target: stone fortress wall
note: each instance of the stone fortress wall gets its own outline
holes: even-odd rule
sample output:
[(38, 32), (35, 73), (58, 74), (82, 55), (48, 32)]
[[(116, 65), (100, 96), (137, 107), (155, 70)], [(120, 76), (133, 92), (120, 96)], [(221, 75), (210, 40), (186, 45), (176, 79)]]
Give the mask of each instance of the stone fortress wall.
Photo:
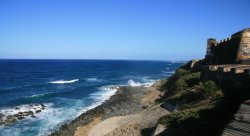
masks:
[(201, 78), (206, 81), (207, 80), (213, 80), (217, 82), (225, 88), (250, 88), (250, 32), (250, 28), (248, 28), (240, 31), (234, 34), (230, 37), (220, 41), (216, 41), (216, 39), (212, 38), (208, 39), (207, 42), (207, 50), (205, 58), (203, 67), (202, 68)]
[(248, 29), (244, 29), (232, 35), (231, 36), (231, 37), (218, 41), (215, 40), (217, 39), (212, 38), (208, 39), (207, 42), (207, 50), (205, 58), (205, 61), (207, 65), (212, 65), (231, 64), (250, 64), (250, 28), (246, 28)]

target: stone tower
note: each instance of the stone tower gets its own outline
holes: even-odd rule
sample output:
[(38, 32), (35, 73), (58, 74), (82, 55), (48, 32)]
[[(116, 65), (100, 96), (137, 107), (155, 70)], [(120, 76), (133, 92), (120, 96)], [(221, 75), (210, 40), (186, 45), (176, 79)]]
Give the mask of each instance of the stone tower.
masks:
[(206, 60), (207, 64), (211, 64), (212, 62), (211, 61), (214, 55), (212, 51), (212, 49), (215, 45), (216, 47), (217, 41), (216, 43), (216, 39), (212, 38), (208, 38), (210, 39), (207, 39), (207, 46), (205, 60), (206, 58), (207, 62)]
[(238, 38), (240, 39), (239, 46), (237, 53), (237, 55), (236, 62), (239, 63), (246, 64), (250, 64), (250, 28), (246, 28), (248, 29), (244, 29), (240, 31), (239, 32), (232, 35), (232, 38)]

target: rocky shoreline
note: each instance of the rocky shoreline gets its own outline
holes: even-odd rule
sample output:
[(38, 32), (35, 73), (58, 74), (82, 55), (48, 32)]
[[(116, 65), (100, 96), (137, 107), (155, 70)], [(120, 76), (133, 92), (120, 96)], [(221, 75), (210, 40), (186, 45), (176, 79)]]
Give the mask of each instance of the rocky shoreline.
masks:
[[(108, 100), (101, 105), (84, 113), (78, 117), (74, 120), (67, 124), (62, 125), (58, 130), (50, 134), (49, 136), (70, 136), (77, 135), (75, 133), (78, 127), (85, 126), (89, 124), (94, 121), (95, 121), (96, 118), (100, 119), (100, 121), (102, 121), (111, 117), (118, 116), (124, 116), (134, 114), (139, 112), (148, 107), (149, 107), (150, 103), (149, 102), (145, 103), (145, 101), (143, 104), (142, 100), (149, 91), (150, 93), (150, 89), (147, 87), (140, 86), (136, 87), (126, 86), (120, 86), (115, 94)], [(158, 97), (158, 94), (155, 96)]]
[(36, 118), (36, 114), (37, 114), (45, 110), (46, 106), (43, 104), (29, 104), (31, 105), (26, 105), (25, 109), (24, 107), (16, 106), (16, 107), (12, 109), (8, 109), (4, 111), (0, 112), (0, 126), (3, 125), (12, 125), (17, 122), (17, 121), (22, 120), (29, 117)]

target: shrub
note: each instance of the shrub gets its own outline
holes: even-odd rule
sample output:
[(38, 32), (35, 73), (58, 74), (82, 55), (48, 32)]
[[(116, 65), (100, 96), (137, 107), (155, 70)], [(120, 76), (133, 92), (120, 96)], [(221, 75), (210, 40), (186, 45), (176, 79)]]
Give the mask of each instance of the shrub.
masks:
[(179, 78), (186, 75), (190, 73), (190, 71), (183, 69), (180, 68), (176, 70), (175, 75), (175, 77), (176, 75), (178, 79)]
[(184, 76), (179, 77), (178, 81), (177, 79), (176, 82), (173, 83), (172, 91), (174, 92), (178, 92), (186, 89), (189, 87), (191, 87), (199, 83), (200, 79), (200, 72), (196, 72), (198, 73), (191, 73)]
[(199, 90), (200, 91), (201, 91), (205, 99), (208, 99), (215, 100), (219, 99), (223, 97), (223, 93), (221, 89), (219, 88), (215, 82), (210, 80), (210, 81), (205, 82), (201, 83), (199, 87), (200, 87)]
[(188, 119), (189, 121), (194, 120), (200, 117), (199, 116), (199, 115), (197, 111), (195, 110), (187, 110), (189, 111), (184, 111), (170, 114), (165, 116), (161, 118), (160, 117), (159, 123), (165, 125), (167, 127), (173, 128), (178, 127), (178, 123), (179, 124), (182, 122), (187, 120)]

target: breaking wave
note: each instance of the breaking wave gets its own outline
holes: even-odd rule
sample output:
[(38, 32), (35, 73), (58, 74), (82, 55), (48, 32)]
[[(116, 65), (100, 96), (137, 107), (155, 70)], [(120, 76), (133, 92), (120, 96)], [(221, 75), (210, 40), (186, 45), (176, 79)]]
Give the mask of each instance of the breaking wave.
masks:
[(135, 82), (135, 81), (131, 79), (129, 80), (128, 81), (128, 85), (131, 86), (141, 86), (144, 85), (139, 82)]
[[(147, 79), (147, 82), (143, 83), (137, 82), (132, 79), (131, 79), (129, 80), (128, 81), (128, 86), (136, 87), (137, 86), (149, 87), (153, 85), (155, 81), (156, 80), (151, 80)], [(145, 78), (144, 80), (146, 80)]]
[(73, 83), (79, 81), (79, 79), (74, 79), (72, 80), (59, 80), (50, 82), (48, 83), (55, 84), (66, 84)]

